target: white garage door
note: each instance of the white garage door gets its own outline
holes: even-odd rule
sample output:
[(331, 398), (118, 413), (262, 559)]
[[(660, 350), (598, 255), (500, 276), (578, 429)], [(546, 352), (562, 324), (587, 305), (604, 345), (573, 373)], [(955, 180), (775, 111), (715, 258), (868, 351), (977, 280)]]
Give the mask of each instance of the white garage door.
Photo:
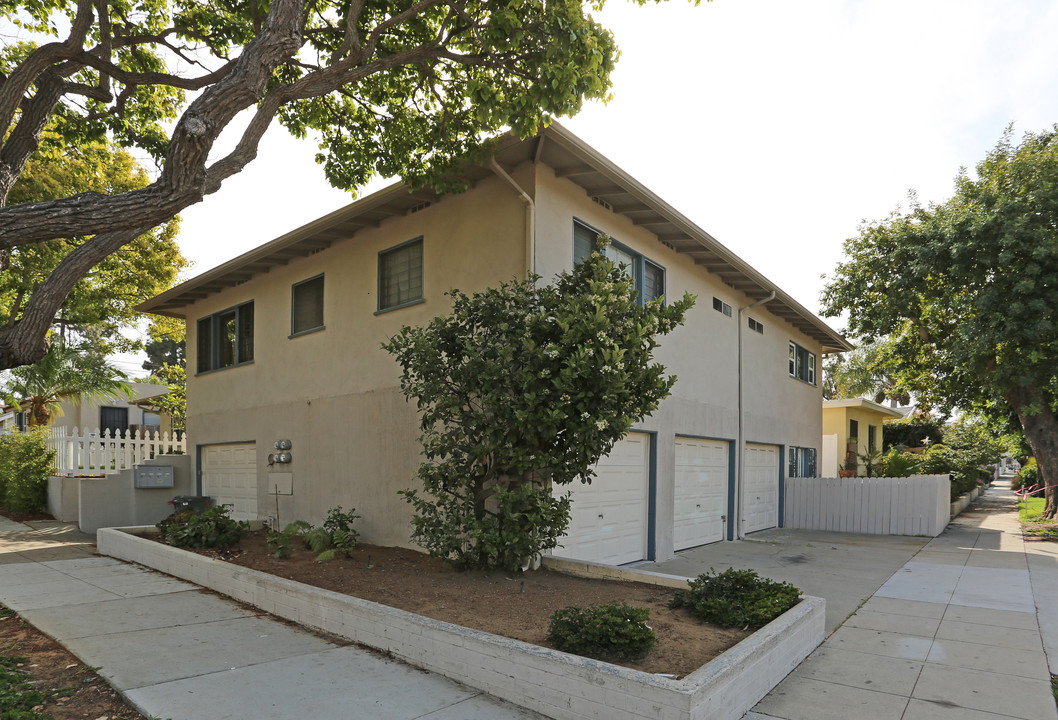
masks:
[(674, 545), (676, 551), (722, 540), (724, 536), (727, 509), (729, 466), (729, 442), (680, 437), (676, 437), (675, 444)]
[(650, 438), (645, 433), (629, 433), (626, 438), (618, 442), (609, 455), (601, 459), (596, 467), (597, 476), (590, 485), (577, 482), (555, 489), (556, 495), (572, 490), (571, 520), (567, 533), (553, 553), (561, 556), (609, 564), (621, 564), (645, 559), (647, 546)]
[(254, 520), (258, 518), (256, 451), (255, 443), (243, 443), (206, 446), (201, 448), (201, 471), (203, 494), (212, 497), (215, 505), (229, 505), (232, 511), (230, 516), (239, 520)]
[(779, 454), (777, 446), (751, 444), (747, 443), (744, 476), (745, 487), (744, 494), (743, 524), (744, 532), (750, 532), (775, 527), (778, 521)]

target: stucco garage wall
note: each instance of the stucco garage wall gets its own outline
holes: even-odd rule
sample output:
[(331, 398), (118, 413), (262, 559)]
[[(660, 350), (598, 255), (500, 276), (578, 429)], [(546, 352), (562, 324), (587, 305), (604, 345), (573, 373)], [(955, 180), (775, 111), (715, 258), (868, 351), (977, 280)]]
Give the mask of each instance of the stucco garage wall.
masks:
[[(666, 269), (666, 296), (676, 298), (687, 292), (697, 295), (696, 305), (688, 312), (685, 324), (663, 339), (656, 358), (680, 379), (656, 412), (635, 427), (657, 433), (656, 558), (662, 561), (673, 555), (673, 519), (676, 434), (733, 440), (738, 437), (738, 322), (743, 322), (745, 439), (749, 443), (820, 448), (822, 389), (788, 376), (788, 344), (791, 339), (817, 354), (817, 376), (821, 376), (822, 359), (819, 344), (759, 306), (747, 314), (764, 324), (764, 335), (749, 331), (746, 316), (738, 318), (738, 308), (750, 304), (750, 300), (695, 263), (693, 259), (664, 245), (653, 233), (593, 201), (580, 186), (556, 176), (548, 166), (537, 167), (537, 272), (547, 279), (573, 266), (572, 231), (575, 218), (605, 233)], [(733, 315), (729, 318), (711, 307), (714, 295), (733, 307)]]

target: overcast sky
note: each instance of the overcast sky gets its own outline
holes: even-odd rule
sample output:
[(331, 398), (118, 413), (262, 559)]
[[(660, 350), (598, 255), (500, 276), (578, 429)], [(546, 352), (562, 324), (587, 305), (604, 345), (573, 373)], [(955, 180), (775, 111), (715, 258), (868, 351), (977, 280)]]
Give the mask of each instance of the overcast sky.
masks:
[[(678, 0), (643, 7), (615, 0), (598, 17), (614, 33), (622, 53), (613, 78), (613, 102), (589, 105), (577, 116), (559, 121), (751, 264), (811, 310), (818, 312), (823, 273), (831, 273), (842, 257), (842, 243), (863, 220), (878, 219), (904, 205), (911, 189), (924, 201), (946, 199), (960, 167), (974, 167), (1012, 122), (1016, 133), (1045, 130), (1058, 121), (1058, 3), (1048, 0), (718, 0), (697, 6)], [(185, 276), (191, 277), (352, 201), (349, 195), (330, 188), (313, 160), (314, 144), (293, 140), (276, 124), (266, 136), (258, 159), (203, 202), (184, 211), (180, 245), (195, 265)]]

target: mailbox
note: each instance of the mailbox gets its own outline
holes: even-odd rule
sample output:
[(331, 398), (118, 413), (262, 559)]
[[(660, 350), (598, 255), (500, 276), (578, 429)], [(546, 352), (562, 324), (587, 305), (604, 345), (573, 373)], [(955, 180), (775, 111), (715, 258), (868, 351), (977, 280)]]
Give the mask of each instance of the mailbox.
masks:
[(174, 488), (174, 466), (170, 465), (166, 466), (154, 466), (143, 465), (134, 467), (134, 487), (143, 489), (156, 488)]

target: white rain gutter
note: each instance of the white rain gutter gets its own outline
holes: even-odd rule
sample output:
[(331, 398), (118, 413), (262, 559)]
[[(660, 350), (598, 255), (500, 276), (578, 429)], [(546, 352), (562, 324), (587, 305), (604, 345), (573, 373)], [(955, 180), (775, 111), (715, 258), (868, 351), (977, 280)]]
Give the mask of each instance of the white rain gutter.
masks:
[(534, 201), (500, 165), (496, 162), (495, 158), (490, 158), (489, 165), (494, 172), (512, 186), (526, 204), (527, 208), (526, 241), (526, 264), (529, 275), (536, 274), (536, 209)]
[(736, 493), (737, 505), (735, 514), (737, 519), (737, 539), (745, 539), (743, 511), (745, 495), (744, 488), (744, 472), (745, 450), (744, 423), (743, 390), (743, 326), (742, 321), (745, 312), (752, 308), (769, 302), (775, 299), (776, 291), (772, 290), (768, 296), (738, 310), (738, 330), (737, 340), (738, 348), (738, 394), (737, 479), (738, 492)]

